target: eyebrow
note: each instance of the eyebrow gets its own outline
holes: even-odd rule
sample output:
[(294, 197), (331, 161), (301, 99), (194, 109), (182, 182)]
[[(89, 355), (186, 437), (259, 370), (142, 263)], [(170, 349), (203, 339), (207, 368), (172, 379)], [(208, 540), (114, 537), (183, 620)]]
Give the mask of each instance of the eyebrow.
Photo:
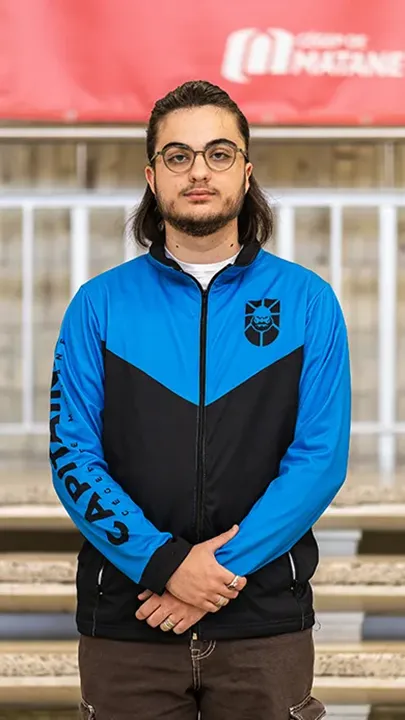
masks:
[[(237, 144), (233, 141), (229, 139), (225, 138), (217, 138), (212, 140), (211, 140), (205, 144), (203, 150), (207, 149), (213, 145), (222, 143), (230, 145), (237, 147)], [(180, 147), (186, 149), (192, 147), (184, 143), (180, 142), (173, 141), (168, 143), (162, 148), (161, 152), (162, 152), (170, 147)]]

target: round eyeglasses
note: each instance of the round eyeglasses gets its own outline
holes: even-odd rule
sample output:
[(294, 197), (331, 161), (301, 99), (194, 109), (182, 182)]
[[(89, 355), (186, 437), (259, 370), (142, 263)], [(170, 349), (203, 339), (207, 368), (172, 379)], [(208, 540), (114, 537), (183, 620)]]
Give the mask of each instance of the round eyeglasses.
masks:
[(150, 162), (153, 163), (159, 155), (161, 155), (165, 165), (171, 171), (175, 173), (181, 173), (188, 172), (194, 164), (196, 156), (199, 154), (203, 155), (208, 168), (216, 172), (222, 172), (228, 170), (234, 165), (238, 151), (242, 154), (246, 162), (248, 162), (248, 158), (245, 151), (229, 141), (230, 142), (217, 142), (207, 146), (204, 150), (196, 151), (189, 146), (184, 144), (168, 144), (162, 150), (155, 153)]

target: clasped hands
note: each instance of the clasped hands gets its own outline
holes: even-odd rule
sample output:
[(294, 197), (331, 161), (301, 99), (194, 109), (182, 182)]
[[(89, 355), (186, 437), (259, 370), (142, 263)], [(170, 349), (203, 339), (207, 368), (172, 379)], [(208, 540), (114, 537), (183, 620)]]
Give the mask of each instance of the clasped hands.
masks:
[(246, 578), (236, 576), (218, 563), (214, 553), (233, 538), (240, 529), (235, 525), (232, 529), (212, 539), (194, 546), (190, 552), (168, 581), (165, 592), (160, 596), (147, 590), (137, 597), (144, 601), (135, 614), (137, 619), (145, 621), (153, 628), (159, 627), (166, 632), (171, 630), (178, 635), (183, 633), (198, 622), (208, 612), (217, 612), (232, 600), (237, 598), (240, 592), (246, 585)]

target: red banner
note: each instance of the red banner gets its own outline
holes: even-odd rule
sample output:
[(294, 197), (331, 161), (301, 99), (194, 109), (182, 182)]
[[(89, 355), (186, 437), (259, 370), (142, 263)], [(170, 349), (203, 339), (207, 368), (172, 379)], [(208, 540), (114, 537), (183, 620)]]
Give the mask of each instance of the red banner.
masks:
[(235, 0), (231, 2), (174, 0), (0, 0), (0, 117), (4, 119), (68, 122), (146, 122), (155, 100), (188, 79), (207, 79), (223, 87), (242, 108), (252, 124), (363, 124), (398, 125), (405, 123), (405, 1), (398, 0)]

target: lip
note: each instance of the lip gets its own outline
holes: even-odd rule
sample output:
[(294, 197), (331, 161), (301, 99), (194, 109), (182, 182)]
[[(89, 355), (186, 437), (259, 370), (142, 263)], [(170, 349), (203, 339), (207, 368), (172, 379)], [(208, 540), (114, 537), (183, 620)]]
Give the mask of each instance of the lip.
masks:
[(196, 189), (185, 193), (186, 198), (187, 197), (209, 197), (214, 195), (215, 193), (211, 191), (202, 189)]
[(198, 191), (200, 192), (195, 191), (194, 192), (190, 192), (185, 194), (185, 197), (191, 201), (206, 201), (210, 199), (210, 198), (214, 196), (214, 193), (205, 191), (206, 192)]

